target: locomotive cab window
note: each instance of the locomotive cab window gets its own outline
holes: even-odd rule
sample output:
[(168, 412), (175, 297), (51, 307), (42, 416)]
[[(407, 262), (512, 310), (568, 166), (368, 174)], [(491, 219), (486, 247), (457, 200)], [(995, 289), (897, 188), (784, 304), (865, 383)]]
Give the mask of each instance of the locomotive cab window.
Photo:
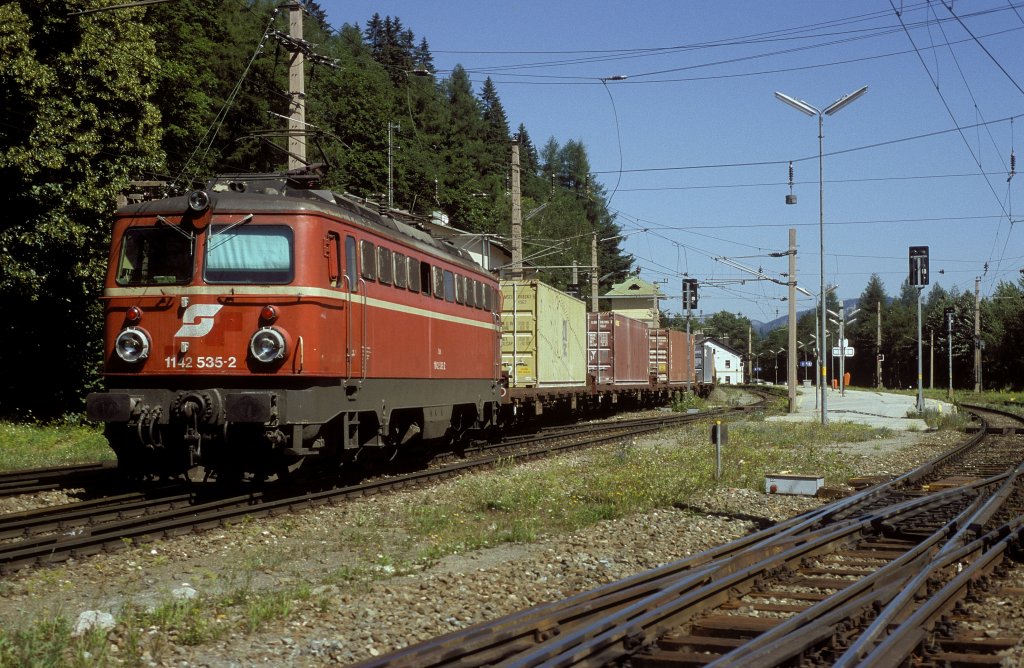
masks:
[(376, 269), (375, 244), (364, 240), (360, 241), (361, 259), (361, 274), (364, 279), (369, 280), (376, 280)]
[(294, 278), (293, 230), (289, 227), (273, 225), (252, 225), (245, 227), (214, 225), (207, 241), (204, 276), (208, 283), (254, 283), (287, 284)]
[(194, 271), (194, 238), (184, 235), (177, 230), (165, 227), (137, 227), (126, 230), (121, 245), (121, 251), (115, 280), (120, 285), (186, 284), (191, 282)]

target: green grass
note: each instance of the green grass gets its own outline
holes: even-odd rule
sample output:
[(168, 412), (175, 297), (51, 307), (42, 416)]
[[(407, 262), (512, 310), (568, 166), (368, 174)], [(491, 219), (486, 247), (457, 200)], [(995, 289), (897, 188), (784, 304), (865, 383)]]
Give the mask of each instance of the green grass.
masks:
[(99, 427), (71, 424), (40, 425), (5, 422), (0, 422), (0, 470), (9, 470), (66, 465), (110, 460), (115, 457)]

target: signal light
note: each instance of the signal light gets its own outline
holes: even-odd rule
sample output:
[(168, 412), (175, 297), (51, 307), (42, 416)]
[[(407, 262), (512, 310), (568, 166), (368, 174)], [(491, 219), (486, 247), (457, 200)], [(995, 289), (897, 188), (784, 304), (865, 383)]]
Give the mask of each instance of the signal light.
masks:
[(125, 318), (127, 322), (132, 324), (136, 324), (140, 322), (143, 314), (142, 309), (137, 306), (132, 306), (127, 309)]
[(277, 320), (278, 316), (277, 309), (271, 305), (267, 305), (262, 308), (260, 312), (260, 318), (261, 322), (272, 323)]

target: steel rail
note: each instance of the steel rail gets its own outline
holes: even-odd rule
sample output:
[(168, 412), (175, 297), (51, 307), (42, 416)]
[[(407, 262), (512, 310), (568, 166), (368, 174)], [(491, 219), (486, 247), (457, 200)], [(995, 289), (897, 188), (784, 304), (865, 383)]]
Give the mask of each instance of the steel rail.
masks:
[[(874, 624), (884, 626), (885, 612), (892, 610), (893, 601), (906, 594), (912, 597), (927, 578), (922, 573), (930, 574), (934, 564), (939, 563), (943, 569), (972, 551), (966, 547), (979, 539), (974, 537), (979, 527), (1007, 498), (1005, 491), (1012, 482), (1008, 476), (999, 476), (1005, 479), (1002, 488), (988, 497), (980, 496), (939, 531), (900, 557), (846, 588), (786, 620), (740, 647), (723, 655), (707, 665), (718, 668), (731, 665), (774, 666), (797, 657), (809, 649), (826, 641), (837, 633), (838, 626), (869, 612), (884, 608), (883, 614), (876, 618)], [(873, 590), (885, 592), (863, 599), (863, 592)], [(866, 630), (857, 642), (865, 641)], [(889, 588), (882, 591), (877, 582)]]
[[(962, 600), (969, 588), (983, 576), (992, 572), (1012, 549), (1018, 548), (1024, 538), (1024, 524), (1019, 519), (1008, 532), (1005, 526), (987, 535), (997, 541), (991, 547), (981, 538), (974, 544), (980, 544), (974, 554), (965, 556), (960, 561), (948, 560), (947, 566), (955, 563), (963, 568), (937, 592), (931, 596), (881, 642), (865, 655), (847, 661), (845, 653), (836, 665), (856, 665), (868, 668), (889, 666), (908, 657), (926, 640), (939, 617), (948, 611), (954, 602)], [(933, 572), (939, 569), (937, 564)]]
[[(862, 632), (857, 640), (835, 664), (837, 668), (848, 668), (858, 663), (882, 642), (886, 635), (901, 635), (890, 628), (898, 619), (907, 615), (907, 611), (917, 605), (916, 598), (918, 593), (937, 572), (948, 565), (944, 563), (922, 570), (907, 587), (903, 593), (882, 611), (869, 627)], [(966, 545), (972, 536), (978, 534), (985, 525), (1006, 502), (1014, 491), (1020, 474), (1024, 466), (1017, 468), (1004, 482), (998, 492), (988, 499), (985, 505), (976, 512), (954, 538), (954, 544), (940, 551), (939, 558), (952, 547)], [(1015, 530), (1011, 525), (1001, 529), (1003, 534)]]
[(22, 469), (0, 473), (0, 496), (8, 496), (81, 486), (84, 484), (103, 480), (116, 474), (116, 463), (111, 461), (56, 467)]
[[(573, 633), (566, 634), (510, 662), (509, 666), (548, 666), (603, 665), (631, 653), (634, 648), (650, 643), (657, 636), (707, 608), (715, 607), (732, 593), (748, 589), (755, 578), (815, 554), (826, 552), (840, 540), (875, 532), (875, 525), (881, 519), (892, 519), (935, 501), (931, 498), (904, 501), (880, 516), (866, 516), (823, 527), (819, 532), (802, 537), (791, 545), (764, 545), (756, 552), (738, 555), (715, 570), (713, 578), (690, 590), (686, 581), (679, 582), (654, 596), (645, 598), (613, 615), (603, 617), (592, 624)], [(938, 494), (951, 503), (955, 503), (970, 493), (959, 489), (950, 489)]]

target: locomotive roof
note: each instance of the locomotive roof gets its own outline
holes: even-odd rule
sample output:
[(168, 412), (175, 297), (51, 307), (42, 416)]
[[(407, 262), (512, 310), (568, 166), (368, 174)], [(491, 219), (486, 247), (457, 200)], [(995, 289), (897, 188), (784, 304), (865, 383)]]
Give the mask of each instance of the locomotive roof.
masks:
[[(445, 255), (451, 260), (470, 265), (478, 271), (484, 271), (467, 252), (454, 246), (448, 241), (437, 239), (425, 231), (342, 194), (331, 191), (304, 187), (286, 175), (225, 175), (214, 178), (207, 183), (206, 191), (210, 196), (211, 208), (221, 211), (258, 212), (262, 213), (308, 211), (342, 218), (386, 236), (397, 237), (428, 252)], [(177, 215), (188, 211), (188, 195), (181, 195), (127, 205), (118, 210), (119, 215)]]

